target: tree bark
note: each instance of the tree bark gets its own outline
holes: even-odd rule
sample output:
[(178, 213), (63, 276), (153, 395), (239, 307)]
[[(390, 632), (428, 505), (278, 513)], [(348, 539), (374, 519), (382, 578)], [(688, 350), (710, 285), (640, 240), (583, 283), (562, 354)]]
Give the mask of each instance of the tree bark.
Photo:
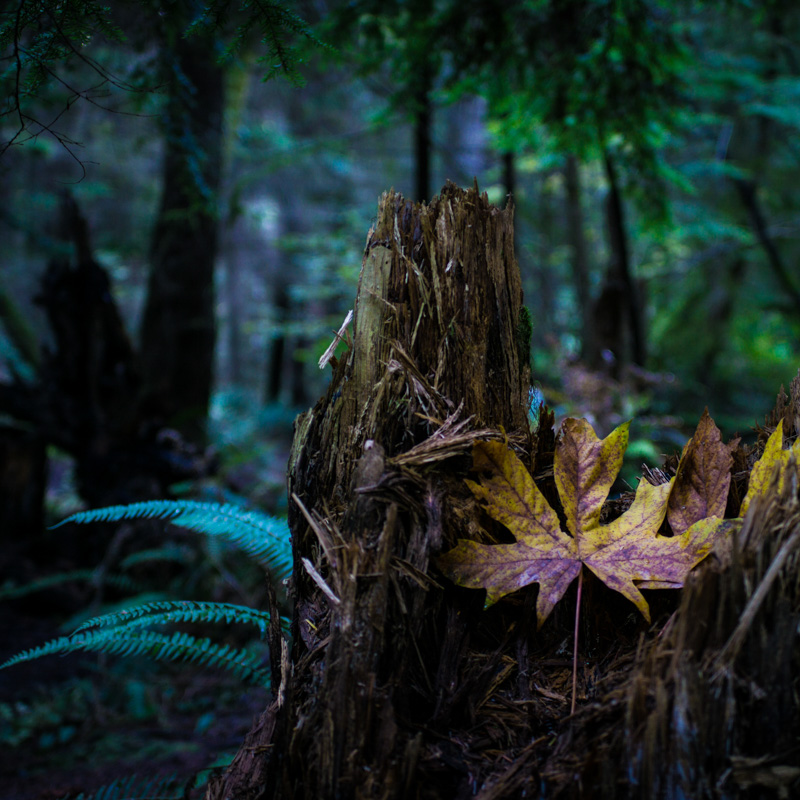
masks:
[[(168, 94), (165, 111), (166, 145), (161, 203), (151, 242), (151, 263), (146, 304), (141, 329), (141, 352), (144, 377), (148, 390), (169, 410), (173, 426), (194, 441), (203, 442), (212, 382), (215, 339), (214, 266), (217, 251), (218, 195), (220, 185), (222, 145), (223, 74), (212, 56), (216, 43), (212, 35), (181, 36), (185, 26), (174, 22), (161, 49), (168, 83)], [(183, 2), (186, 23), (190, 22), (191, 3)]]
[[(471, 786), (466, 775), (445, 765), (437, 753), (442, 731), (463, 712), (455, 676), (466, 639), (466, 621), (451, 589), (445, 592), (428, 573), (433, 557), (473, 525), (463, 507), (472, 502), (462, 480), (473, 440), (500, 435), (497, 425), (519, 441), (528, 441), (526, 410), (530, 370), (519, 356), (517, 340), (522, 291), (513, 249), (513, 207), (500, 212), (476, 188), (465, 192), (450, 184), (428, 206), (414, 205), (396, 193), (385, 194), (366, 248), (355, 306), (352, 349), (336, 363), (329, 391), (312, 410), (298, 418), (289, 469), (290, 519), (296, 561), (292, 585), (295, 601), (291, 653), (273, 672), (273, 700), (225, 776), (212, 783), (207, 798), (285, 797), (298, 798), (457, 796), (457, 789)], [(273, 639), (273, 653), (285, 645)]]

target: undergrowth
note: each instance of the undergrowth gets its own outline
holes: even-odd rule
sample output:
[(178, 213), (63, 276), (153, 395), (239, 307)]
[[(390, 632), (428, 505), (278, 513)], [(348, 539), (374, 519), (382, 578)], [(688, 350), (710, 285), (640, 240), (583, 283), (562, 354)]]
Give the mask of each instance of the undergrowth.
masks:
[[(96, 668), (85, 661), (79, 670), (102, 673), (102, 678), (78, 676), (38, 691), (32, 698), (0, 702), (0, 747), (56, 751), (93, 736), (100, 724), (122, 720), (158, 721), (168, 707), (181, 714), (180, 693), (170, 695), (157, 675), (185, 689), (196, 673), (185, 665), (215, 669), (231, 676), (208, 684), (211, 694), (194, 728), (199, 735), (214, 725), (219, 713), (220, 687), (228, 686), (241, 693), (251, 686), (267, 690), (270, 681), (266, 640), (271, 618), (268, 612), (226, 599), (180, 599), (169, 595), (183, 587), (196, 594), (196, 549), (183, 542), (167, 540), (161, 545), (123, 554), (112, 564), (93, 570), (72, 570), (19, 584), (10, 581), (0, 586), (0, 600), (23, 602), (26, 596), (74, 582), (89, 584), (103, 600), (68, 621), (66, 634), (18, 653), (0, 665), (2, 671), (48, 656), (90, 652), (99, 654)], [(206, 569), (210, 563), (217, 574), (217, 582), (206, 582), (214, 597), (236, 595), (254, 597), (258, 592), (240, 583), (241, 570), (225, 566), (237, 549), (260, 568), (253, 574), (268, 577), (280, 594), (291, 567), (291, 550), (287, 521), (233, 505), (182, 500), (149, 502), (77, 512), (54, 527), (102, 522), (139, 523), (135, 521), (165, 522), (199, 534)], [(173, 796), (162, 792), (174, 785), (179, 798), (186, 789), (186, 781), (149, 786), (147, 782), (125, 778), (86, 798)], [(145, 579), (152, 565), (170, 563), (187, 567), (185, 579), (169, 587), (148, 586)], [(167, 672), (154, 673), (137, 658), (123, 660), (129, 667), (109, 671), (107, 659), (120, 656), (146, 657), (165, 664)], [(199, 692), (192, 690), (194, 712), (198, 710)], [(280, 625), (285, 632), (289, 623), (281, 617)], [(129, 596), (109, 600), (115, 593)]]

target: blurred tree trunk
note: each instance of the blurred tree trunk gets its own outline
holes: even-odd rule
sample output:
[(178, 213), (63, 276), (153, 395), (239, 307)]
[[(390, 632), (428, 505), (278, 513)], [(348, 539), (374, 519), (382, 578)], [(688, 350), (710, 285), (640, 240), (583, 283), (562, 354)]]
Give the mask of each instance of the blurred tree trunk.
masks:
[(292, 287), (302, 287), (310, 278), (302, 257), (298, 250), (302, 240), (313, 228), (303, 198), (287, 186), (281, 197), (282, 216), (281, 235), (285, 237), (279, 257), (280, 272), (272, 288), (275, 332), (268, 343), (269, 351), (267, 355), (265, 398), (266, 402), (278, 402), (281, 398), (293, 406), (305, 406), (307, 401), (305, 362), (297, 354), (307, 346), (307, 334), (301, 329), (311, 315), (307, 301), (292, 292)]
[(580, 319), (581, 343), (581, 357), (589, 366), (596, 367), (599, 356), (596, 339), (593, 331), (591, 295), (590, 289), (588, 252), (586, 242), (582, 204), (579, 162), (574, 155), (568, 155), (566, 161), (564, 174), (566, 193), (566, 215), (574, 285)]
[[(170, 484), (207, 473), (209, 463), (172, 431), (164, 432), (162, 409), (144, 397), (138, 358), (116, 306), (108, 274), (93, 258), (87, 224), (73, 199), (66, 193), (61, 203), (60, 237), (73, 245), (75, 257), (53, 259), (44, 273), (36, 303), (44, 309), (51, 332), (47, 346), (41, 349), (33, 378), (0, 384), (0, 412), (21, 423), (28, 434), (3, 432), (3, 446), (9, 464), (16, 463), (17, 480), (29, 474), (31, 500), (18, 496), (33, 521), (32, 505), (42, 493), (44, 446), (51, 443), (74, 458), (77, 490), (92, 507), (166, 496)], [(0, 493), (19, 494), (19, 487), (8, 472), (2, 477)]]
[(503, 179), (506, 198), (513, 199), (516, 193), (516, 180), (515, 153), (508, 151), (503, 154), (502, 160), (503, 162)]
[(141, 356), (146, 389), (164, 405), (174, 426), (194, 441), (203, 441), (212, 383), (215, 339), (214, 268), (217, 251), (218, 225), (218, 194), (220, 185), (222, 150), (223, 72), (216, 62), (217, 41), (212, 34), (197, 33), (185, 38), (182, 33), (191, 19), (192, 3), (180, 2), (184, 13), (172, 19), (161, 44), (161, 58), (168, 91), (164, 115), (166, 145), (161, 202), (151, 241), (151, 266), (141, 332)]
[(800, 319), (800, 290), (793, 280), (790, 270), (784, 262), (774, 240), (769, 232), (768, 226), (758, 199), (756, 181), (736, 177), (733, 181), (743, 205), (746, 210), (754, 232), (767, 258), (767, 262), (776, 278), (778, 283), (787, 299), (788, 310), (796, 319)]
[(286, 348), (286, 337), (285, 328), (289, 315), (289, 297), (287, 287), (282, 280), (273, 290), (273, 320), (278, 332), (271, 338), (267, 361), (267, 368), (264, 403), (275, 403), (279, 401), (283, 384), (283, 370)]
[(605, 153), (605, 169), (609, 188), (606, 204), (610, 259), (603, 289), (594, 306), (594, 325), (597, 343), (601, 354), (606, 350), (613, 376), (618, 377), (624, 365), (630, 361), (643, 367), (646, 358), (644, 332), (639, 294), (631, 271), (623, 204), (615, 165), (610, 154)]
[(244, 349), (241, 320), (245, 304), (241, 293), (240, 266), (236, 258), (229, 258), (225, 260), (223, 269), (225, 301), (227, 311), (226, 320), (227, 326), (228, 360), (226, 377), (234, 387), (241, 387), (244, 383)]
[(21, 360), (31, 368), (36, 369), (40, 363), (39, 345), (34, 333), (23, 313), (1, 283), (0, 285), (0, 323)]
[(38, 431), (34, 432), (3, 424), (0, 428), (0, 538), (17, 542), (28, 541), (41, 534), (44, 527), (44, 502), (47, 480), (47, 465), (46, 442)]
[(548, 186), (548, 180), (551, 174), (549, 170), (538, 175), (539, 199), (537, 219), (536, 250), (537, 265), (535, 270), (537, 314), (533, 322), (537, 329), (555, 337), (560, 333), (556, 311), (555, 288), (555, 277), (551, 268), (552, 252), (552, 242), (550, 236), (554, 222), (554, 209)]
[(706, 311), (704, 316), (705, 322), (704, 341), (698, 341), (698, 347), (702, 349), (702, 356), (699, 361), (698, 378), (707, 385), (711, 385), (718, 361), (725, 351), (728, 340), (728, 332), (735, 308), (736, 298), (746, 272), (746, 261), (742, 256), (738, 256), (727, 264), (723, 258), (714, 266), (710, 276), (712, 283), (702, 301)]
[(425, 202), (430, 198), (431, 188), (431, 148), (432, 118), (433, 108), (431, 94), (433, 82), (432, 66), (427, 59), (423, 59), (419, 66), (415, 96), (414, 117), (415, 196), (415, 201), (420, 202)]
[(227, 773), (211, 782), (207, 798), (311, 798), (455, 796), (460, 777), (434, 756), (442, 738), (435, 734), (426, 742), (425, 730), (443, 730), (479, 697), (453, 694), (467, 629), (453, 597), (427, 578), (429, 563), (448, 540), (465, 532), (470, 513), (461, 513), (465, 490), (461, 472), (440, 468), (447, 459), (468, 456), (474, 439), (494, 435), (482, 426), (502, 426), (512, 435), (529, 437), (526, 416), (529, 370), (518, 356), (517, 331), (522, 295), (519, 273), (513, 254), (513, 209), (494, 209), (477, 190), (463, 191), (450, 184), (429, 205), (413, 204), (394, 194), (384, 195), (366, 248), (355, 307), (352, 349), (338, 360), (327, 395), (297, 421), (290, 463), (291, 526), (295, 559), (293, 586), (295, 601), (291, 654), (276, 628), (272, 639), (274, 700), (253, 729)]
[(233, 180), (233, 166), (235, 159), (235, 148), (245, 111), (255, 57), (250, 51), (241, 54), (235, 65), (226, 69), (224, 91), (226, 102), (222, 149), (222, 164), (223, 178), (220, 193), (224, 198), (224, 224), (220, 233), (224, 241), (221, 250), (229, 254), (222, 265), (225, 303), (227, 312), (225, 320), (228, 360), (225, 378), (237, 387), (243, 386), (245, 379), (245, 354), (243, 330), (246, 318), (244, 312), (246, 305), (242, 292), (242, 266), (235, 241), (237, 235), (236, 226), (242, 217), (242, 184)]

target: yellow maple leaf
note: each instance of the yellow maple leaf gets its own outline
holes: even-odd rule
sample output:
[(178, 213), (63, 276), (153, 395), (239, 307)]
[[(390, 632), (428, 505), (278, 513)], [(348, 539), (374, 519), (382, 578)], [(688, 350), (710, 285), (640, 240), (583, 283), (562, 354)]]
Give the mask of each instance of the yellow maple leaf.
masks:
[(776, 490), (780, 493), (783, 489), (786, 478), (789, 473), (788, 468), (792, 456), (794, 456), (794, 466), (800, 479), (800, 438), (796, 440), (791, 448), (783, 450), (783, 422), (781, 418), (776, 428), (769, 438), (761, 457), (754, 465), (750, 474), (748, 489), (740, 509), (740, 517), (744, 517), (751, 504), (756, 498), (765, 495), (773, 480), (773, 476), (777, 471), (776, 482)]
[(555, 451), (554, 476), (566, 517), (568, 532), (562, 531), (556, 512), (552, 509), (521, 462), (503, 442), (477, 442), (473, 448), (473, 468), (482, 474), (480, 482), (466, 481), (474, 495), (483, 502), (487, 513), (507, 527), (517, 541), (512, 544), (486, 545), (464, 539), (437, 560), (439, 568), (455, 583), (470, 588), (484, 588), (487, 592), (486, 606), (530, 583), (538, 583), (537, 618), (540, 627), (584, 565), (609, 587), (629, 598), (650, 622), (649, 607), (639, 588), (680, 588), (688, 572), (711, 551), (715, 538), (726, 528), (726, 522), (713, 517), (697, 522), (680, 536), (666, 537), (656, 533), (665, 518), (671, 483), (654, 486), (643, 480), (639, 485), (632, 506), (621, 516), (606, 526), (599, 523), (602, 507), (622, 465), (628, 438), (627, 422), (601, 441), (586, 420), (566, 419)]

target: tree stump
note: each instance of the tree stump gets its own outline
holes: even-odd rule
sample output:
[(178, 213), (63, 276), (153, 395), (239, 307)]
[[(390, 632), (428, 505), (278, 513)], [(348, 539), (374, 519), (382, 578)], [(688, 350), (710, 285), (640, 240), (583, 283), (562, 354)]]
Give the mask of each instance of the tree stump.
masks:
[[(274, 699), (226, 776), (213, 786), (208, 797), (351, 797), (452, 796), (467, 776), (440, 769), (439, 779), (426, 786), (432, 764), (423, 742), (426, 725), (445, 723), (457, 702), (454, 673), (468, 636), (463, 618), (428, 572), (433, 557), (470, 529), (477, 514), (464, 513), (463, 505), (473, 508), (463, 482), (475, 438), (499, 438), (501, 425), (509, 436), (527, 439), (528, 355), (519, 351), (525, 336), (520, 276), (513, 249), (513, 209), (498, 210), (476, 188), (466, 191), (449, 184), (429, 205), (413, 204), (394, 192), (383, 195), (376, 224), (368, 236), (355, 306), (351, 346), (340, 359), (331, 359), (334, 374), (326, 396), (297, 421), (289, 468), (290, 520), (295, 557), (292, 586), (295, 602), (291, 656), (274, 667)], [(438, 469), (445, 460), (457, 462), (456, 471)]]

